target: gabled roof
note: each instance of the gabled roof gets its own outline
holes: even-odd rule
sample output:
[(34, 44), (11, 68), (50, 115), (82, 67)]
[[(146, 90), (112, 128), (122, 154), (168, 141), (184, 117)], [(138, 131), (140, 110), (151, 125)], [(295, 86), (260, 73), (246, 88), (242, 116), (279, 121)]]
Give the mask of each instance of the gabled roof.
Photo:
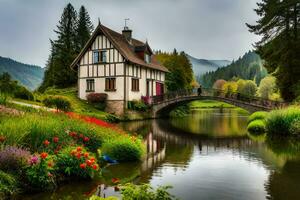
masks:
[(74, 68), (76, 65), (84, 55), (99, 34), (99, 33), (103, 33), (110, 41), (113, 45), (120, 53), (125, 59), (135, 64), (141, 65), (149, 68), (158, 70), (166, 72), (168, 72), (168, 69), (162, 65), (156, 60), (155, 55), (151, 55), (151, 61), (150, 63), (146, 63), (143, 59), (139, 58), (135, 52), (135, 47), (139, 47), (144, 46), (148, 48), (152, 51), (147, 42), (145, 43), (142, 42), (133, 38), (132, 37), (131, 44), (127, 41), (123, 35), (106, 27), (99, 23), (91, 37), (86, 44), (82, 50), (79, 54), (75, 59), (71, 65), (71, 68)]

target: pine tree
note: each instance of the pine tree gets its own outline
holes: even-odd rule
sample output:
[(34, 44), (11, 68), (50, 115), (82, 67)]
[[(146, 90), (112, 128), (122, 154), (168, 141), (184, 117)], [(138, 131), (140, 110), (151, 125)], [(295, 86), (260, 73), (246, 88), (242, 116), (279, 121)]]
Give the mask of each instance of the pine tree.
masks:
[(41, 91), (45, 90), (47, 87), (51, 86), (62, 87), (66, 87), (75, 84), (77, 79), (76, 72), (71, 70), (70, 65), (77, 55), (76, 50), (76, 36), (77, 18), (77, 14), (73, 6), (69, 3), (64, 9), (64, 10), (56, 30), (54, 31), (58, 36), (57, 40), (51, 41), (51, 53), (48, 60), (47, 65), (47, 69), (45, 73), (44, 81), (39, 89)]
[(79, 11), (77, 28), (76, 29), (76, 37), (77, 48), (76, 50), (78, 54), (82, 49), (86, 43), (89, 39), (93, 30), (93, 26), (88, 13), (85, 7), (83, 6), (82, 5)]
[(260, 18), (255, 26), (247, 24), (251, 32), (262, 36), (262, 39), (256, 45), (257, 51), (265, 61), (265, 66), (270, 73), (274, 73), (274, 75), (277, 79), (277, 83), (280, 89), (281, 94), (284, 99), (290, 101), (294, 99), (300, 92), (294, 88), (299, 88), (300, 83), (299, 79), (300, 75), (300, 42), (298, 34), (299, 34), (300, 22), (299, 20), (300, 16), (300, 0), (263, 0), (262, 2), (257, 4), (258, 8), (254, 10)]

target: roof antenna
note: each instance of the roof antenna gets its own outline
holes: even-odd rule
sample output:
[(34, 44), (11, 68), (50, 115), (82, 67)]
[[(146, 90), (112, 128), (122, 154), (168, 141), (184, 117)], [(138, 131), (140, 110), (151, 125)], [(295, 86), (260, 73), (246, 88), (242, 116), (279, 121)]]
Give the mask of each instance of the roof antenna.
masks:
[(131, 20), (128, 18), (123, 19), (125, 20), (125, 23), (124, 30), (128, 30), (129, 29), (127, 25), (127, 21)]

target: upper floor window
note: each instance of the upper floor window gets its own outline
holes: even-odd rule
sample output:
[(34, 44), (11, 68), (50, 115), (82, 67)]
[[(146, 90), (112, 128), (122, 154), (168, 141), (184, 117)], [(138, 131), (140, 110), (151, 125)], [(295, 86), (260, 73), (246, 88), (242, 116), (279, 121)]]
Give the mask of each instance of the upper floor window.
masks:
[(95, 89), (95, 83), (94, 79), (88, 79), (86, 80), (87, 88), (86, 86), (86, 91), (91, 92), (93, 92)]
[(106, 53), (108, 53), (104, 50), (105, 51), (100, 50), (102, 51), (93, 51), (93, 63), (100, 63), (107, 62), (107, 58)]
[(151, 58), (150, 55), (146, 54), (145, 53), (144, 59), (146, 63), (150, 63)]
[(105, 81), (105, 91), (115, 91), (116, 89), (116, 78), (106, 78)]
[(133, 78), (132, 79), (132, 91), (139, 91), (139, 79)]

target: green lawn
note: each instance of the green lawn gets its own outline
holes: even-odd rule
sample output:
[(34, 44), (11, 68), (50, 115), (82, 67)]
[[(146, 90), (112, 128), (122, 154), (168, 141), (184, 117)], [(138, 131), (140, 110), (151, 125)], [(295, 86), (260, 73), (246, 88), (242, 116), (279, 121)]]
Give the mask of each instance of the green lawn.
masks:
[(190, 108), (194, 109), (197, 108), (222, 108), (220, 107), (227, 108), (235, 108), (235, 106), (227, 103), (211, 100), (199, 100), (197, 101), (193, 101), (188, 104)]

